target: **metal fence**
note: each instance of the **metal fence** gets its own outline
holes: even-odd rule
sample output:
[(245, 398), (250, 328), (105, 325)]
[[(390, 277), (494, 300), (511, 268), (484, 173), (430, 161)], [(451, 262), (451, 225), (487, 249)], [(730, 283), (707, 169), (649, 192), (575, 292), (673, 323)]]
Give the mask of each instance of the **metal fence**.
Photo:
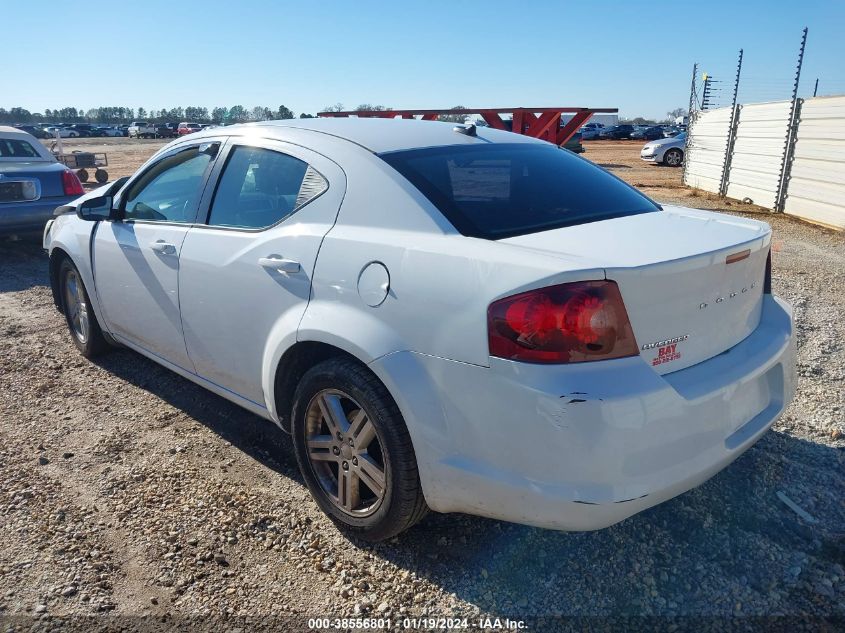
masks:
[(790, 214), (839, 229), (845, 229), (845, 96), (796, 100), (796, 116), (792, 118), (792, 100), (755, 104), (737, 105), (736, 117), (730, 116), (734, 110), (730, 107), (700, 112), (690, 126), (685, 164), (684, 181), (687, 185)]
[(716, 193), (720, 193), (730, 131), (731, 108), (727, 107), (699, 113), (689, 131), (685, 159), (684, 182), (689, 186)]
[(841, 229), (845, 228), (845, 96), (810, 98), (802, 103), (795, 139), (794, 151), (784, 205), (784, 212), (813, 221)]

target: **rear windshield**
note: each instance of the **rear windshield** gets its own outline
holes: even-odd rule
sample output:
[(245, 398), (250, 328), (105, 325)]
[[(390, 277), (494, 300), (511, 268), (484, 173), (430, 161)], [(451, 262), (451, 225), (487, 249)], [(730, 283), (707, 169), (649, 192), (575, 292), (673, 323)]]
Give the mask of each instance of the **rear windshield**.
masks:
[(419, 189), (463, 235), (489, 239), (497, 239), (636, 214), (658, 211), (660, 207), (635, 189), (609, 173), (572, 153), (550, 144), (519, 143), (463, 146), (448, 146), (384, 153), (380, 156)]
[(0, 158), (40, 158), (40, 156), (34, 147), (27, 141), (16, 139), (8, 139), (0, 138)]

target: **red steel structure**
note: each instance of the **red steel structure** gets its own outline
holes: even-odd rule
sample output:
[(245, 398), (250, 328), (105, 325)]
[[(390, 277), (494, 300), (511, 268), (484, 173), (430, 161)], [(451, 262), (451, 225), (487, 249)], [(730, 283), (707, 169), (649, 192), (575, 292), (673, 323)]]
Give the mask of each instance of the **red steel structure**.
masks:
[[(517, 108), (475, 108), (400, 110), (375, 110), (324, 112), (317, 113), (321, 117), (347, 117), (351, 116), (366, 117), (415, 119), (418, 115), (423, 120), (437, 120), (439, 115), (470, 114), (479, 114), (491, 128), (510, 131), (545, 140), (560, 145), (564, 144), (596, 113), (618, 114), (618, 108), (551, 107), (535, 108)], [(501, 117), (502, 113), (512, 113), (512, 118), (510, 127)], [(572, 113), (573, 117), (565, 124), (561, 126), (561, 115)]]

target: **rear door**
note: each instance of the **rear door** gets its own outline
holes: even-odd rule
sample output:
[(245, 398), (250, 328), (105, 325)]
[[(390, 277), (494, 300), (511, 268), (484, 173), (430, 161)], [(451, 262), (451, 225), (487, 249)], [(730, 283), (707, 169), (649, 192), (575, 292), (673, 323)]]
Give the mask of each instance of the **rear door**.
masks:
[(121, 193), (117, 203), (122, 210), (123, 219), (99, 223), (93, 241), (93, 264), (96, 288), (105, 321), (115, 337), (188, 371), (193, 371), (185, 347), (179, 310), (178, 279), (182, 246), (189, 227), (195, 222), (199, 202), (221, 142), (206, 140), (202, 143), (181, 146), (162, 157), (134, 179)]
[(335, 222), (346, 187), (345, 174), (336, 164), (324, 156), (298, 146), (270, 140), (231, 139), (216, 171), (221, 172), (214, 191), (210, 187), (203, 204), (204, 226), (199, 223), (189, 231), (182, 248), (179, 275), (181, 313), (188, 353), (199, 376), (263, 407), (262, 366), (269, 343), (294, 334), (310, 297), (312, 275), (321, 241)]

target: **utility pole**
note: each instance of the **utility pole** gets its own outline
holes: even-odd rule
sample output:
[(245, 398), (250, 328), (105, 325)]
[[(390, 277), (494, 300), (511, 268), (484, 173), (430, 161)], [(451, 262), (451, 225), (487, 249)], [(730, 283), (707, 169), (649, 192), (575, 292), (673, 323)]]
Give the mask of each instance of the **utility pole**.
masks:
[(688, 125), (692, 124), (693, 114), (697, 107), (696, 94), (696, 81), (698, 70), (698, 64), (694, 63), (693, 67), (688, 111)]
[(710, 74), (705, 73), (703, 76), (703, 86), (702, 95), (701, 110), (707, 110), (710, 103), (711, 94), (713, 78)]
[(696, 90), (696, 82), (698, 71), (698, 62), (693, 65), (687, 121), (687, 127), (686, 136), (684, 144), (684, 172), (682, 180), (686, 181), (687, 166), (689, 162), (686, 158), (689, 154), (690, 141), (692, 134), (692, 130), (696, 116), (697, 103)]
[(775, 212), (783, 212), (786, 194), (786, 190), (794, 149), (795, 135), (799, 113), (798, 100), (798, 91), (808, 31), (806, 26), (803, 30), (795, 76), (793, 85), (792, 100), (789, 118), (789, 126), (784, 151), (780, 177), (775, 203)]
[(731, 161), (738, 123), (739, 108), (737, 105), (737, 97), (743, 58), (743, 48), (739, 52), (732, 101), (732, 108), (727, 141), (726, 146), (719, 192), (719, 196), (725, 196), (727, 191)]
[(820, 79), (816, 78), (813, 92), (813, 97), (816, 97), (818, 88), (819, 80)]

